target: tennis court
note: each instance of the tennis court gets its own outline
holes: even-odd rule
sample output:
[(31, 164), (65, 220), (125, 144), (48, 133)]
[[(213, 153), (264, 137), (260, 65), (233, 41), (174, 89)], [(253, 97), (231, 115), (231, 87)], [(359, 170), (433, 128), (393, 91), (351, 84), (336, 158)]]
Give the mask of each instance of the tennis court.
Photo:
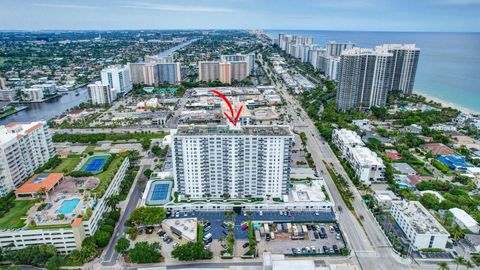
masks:
[(164, 204), (170, 200), (171, 186), (171, 182), (169, 181), (157, 181), (152, 183), (149, 189), (147, 200), (147, 204), (155, 205)]
[(92, 158), (91, 156), (83, 166), (81, 170), (85, 172), (96, 173), (101, 172), (106, 161), (108, 160), (109, 156), (93, 156)]

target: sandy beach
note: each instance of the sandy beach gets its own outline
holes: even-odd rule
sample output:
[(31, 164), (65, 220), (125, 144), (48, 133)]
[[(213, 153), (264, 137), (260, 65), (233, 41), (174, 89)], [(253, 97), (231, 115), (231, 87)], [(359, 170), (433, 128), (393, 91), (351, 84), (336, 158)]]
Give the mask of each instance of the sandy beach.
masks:
[(423, 96), (426, 98), (427, 102), (430, 101), (432, 101), (440, 104), (444, 107), (451, 107), (456, 109), (464, 113), (474, 114), (476, 115), (480, 114), (480, 112), (470, 109), (466, 108), (454, 103), (446, 101), (436, 97), (423, 93), (422, 92), (418, 90), (414, 90), (414, 92), (413, 93), (417, 95)]

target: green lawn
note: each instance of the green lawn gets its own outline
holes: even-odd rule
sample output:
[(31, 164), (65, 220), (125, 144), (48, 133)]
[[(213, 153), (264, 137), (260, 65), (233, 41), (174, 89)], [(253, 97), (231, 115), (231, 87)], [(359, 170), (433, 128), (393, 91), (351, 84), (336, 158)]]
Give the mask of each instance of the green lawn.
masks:
[(35, 201), (31, 200), (22, 200), (20, 201), (15, 201), (15, 206), (8, 211), (1, 219), (0, 217), (0, 228), (20, 228), (24, 227), (24, 220), (20, 219), (25, 216), (26, 216), (27, 211), (35, 204)]
[(79, 163), (81, 159), (82, 158), (78, 155), (70, 155), (70, 156), (64, 159), (62, 159), (62, 163), (52, 170), (51, 172), (60, 173), (68, 173), (72, 172)]

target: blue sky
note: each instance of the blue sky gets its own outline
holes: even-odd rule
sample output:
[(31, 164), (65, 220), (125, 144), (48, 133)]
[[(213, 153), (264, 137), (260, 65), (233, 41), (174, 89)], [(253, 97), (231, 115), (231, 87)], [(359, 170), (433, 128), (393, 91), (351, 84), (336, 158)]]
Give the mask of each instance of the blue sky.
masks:
[(409, 31), (437, 31), (480, 32), (480, 0), (135, 0), (0, 0), (0, 29), (5, 30), (84, 29), (243, 29), (291, 29), (348, 30)]

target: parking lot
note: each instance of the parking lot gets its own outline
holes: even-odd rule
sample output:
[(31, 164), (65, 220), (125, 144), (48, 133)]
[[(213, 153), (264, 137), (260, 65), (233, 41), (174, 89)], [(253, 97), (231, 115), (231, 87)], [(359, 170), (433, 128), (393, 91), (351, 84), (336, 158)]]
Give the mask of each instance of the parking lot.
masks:
[[(200, 222), (207, 221), (211, 223), (210, 229), (208, 232), (212, 234), (212, 239), (218, 239), (226, 236), (227, 228), (222, 226), (225, 220), (234, 220), (234, 227), (235, 239), (248, 239), (248, 230), (242, 230), (242, 223), (249, 221), (284, 222), (324, 223), (330, 223), (335, 222), (335, 216), (333, 212), (310, 212), (290, 211), (288, 215), (286, 211), (243, 211), (232, 216), (226, 216), (223, 211), (197, 211), (193, 212), (182, 212), (179, 214), (179, 218), (192, 217), (196, 217)], [(167, 217), (171, 219), (176, 217)]]
[[(330, 228), (338, 225), (331, 223), (319, 223), (313, 224), (305, 223), (301, 224), (304, 226), (308, 225), (308, 230), (303, 233), (304, 239), (292, 240), (292, 233), (283, 231), (278, 229), (279, 223), (270, 225), (270, 229), (274, 231), (274, 239), (270, 237), (261, 237), (261, 241), (257, 245), (259, 251), (261, 252), (268, 251), (276, 254), (297, 255), (306, 255), (335, 254), (334, 245), (337, 249), (337, 254), (340, 249), (346, 247), (342, 236), (339, 230), (336, 231)], [(318, 233), (321, 227), (325, 230), (325, 235), (323, 238), (319, 237)], [(293, 227), (296, 223), (292, 223)]]

